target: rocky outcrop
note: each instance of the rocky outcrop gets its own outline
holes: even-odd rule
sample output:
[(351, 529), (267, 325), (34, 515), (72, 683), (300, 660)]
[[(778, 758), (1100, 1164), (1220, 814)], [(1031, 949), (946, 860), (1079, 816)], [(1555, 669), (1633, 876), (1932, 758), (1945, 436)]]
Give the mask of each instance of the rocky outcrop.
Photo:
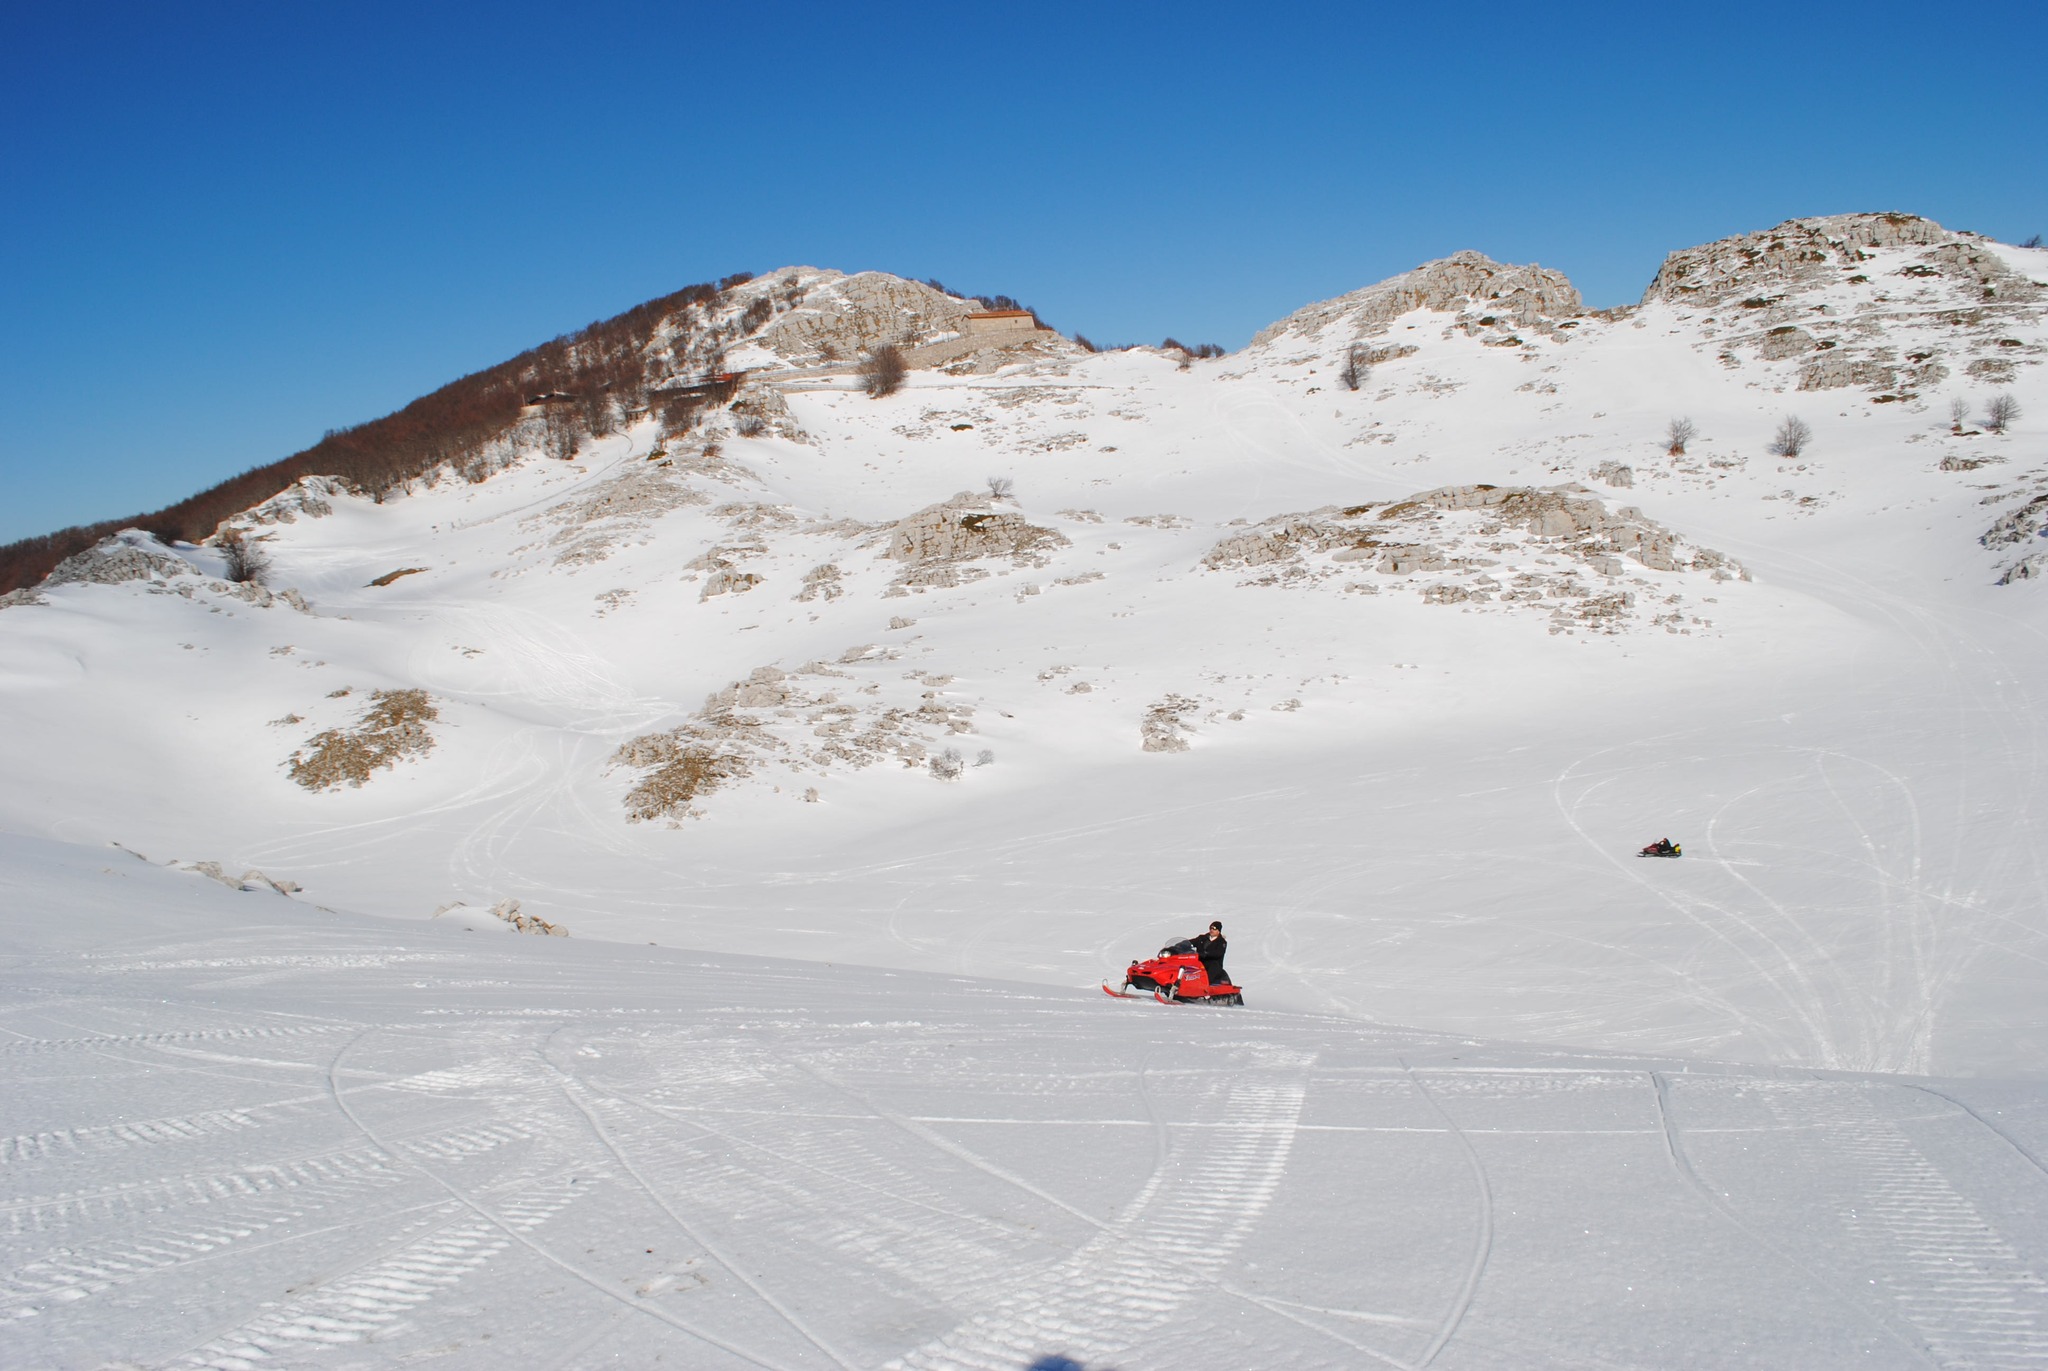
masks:
[(138, 529), (125, 529), (100, 541), (92, 547), (62, 561), (43, 583), (46, 588), (75, 583), (108, 585), (140, 580), (166, 580), (199, 574), (193, 566), (164, 547), (153, 535)]
[(1253, 340), (1254, 347), (1291, 337), (1317, 335), (1334, 328), (1348, 338), (1382, 333), (1392, 321), (1417, 309), (1458, 315), (1471, 331), (1504, 327), (1545, 331), (1562, 321), (1585, 313), (1579, 293), (1562, 273), (1532, 265), (1505, 265), (1474, 251), (1462, 251), (1358, 291), (1303, 308), (1261, 331)]
[(1976, 236), (1957, 233), (1919, 216), (1896, 213), (1872, 213), (1794, 219), (1764, 231), (1728, 238), (1669, 254), (1644, 296), (1644, 303), (1659, 301), (1712, 308), (1730, 302), (1769, 304), (1771, 296), (1838, 282), (1856, 273), (1879, 251), (1922, 248), (1898, 273), (1910, 279), (1941, 277), (1966, 287), (1971, 296), (2031, 300), (2041, 289), (2012, 270)]
[(1069, 545), (1069, 539), (1055, 530), (1031, 524), (1021, 514), (997, 511), (990, 496), (961, 491), (946, 502), (926, 508), (888, 527), (883, 557), (906, 565), (885, 594), (900, 595), (910, 591), (953, 586), (985, 577), (989, 572), (974, 562), (1003, 558), (1020, 567), (1047, 565), (1046, 552)]
[(1195, 731), (1187, 718), (1201, 708), (1198, 701), (1179, 695), (1169, 695), (1148, 707), (1140, 725), (1141, 749), (1146, 752), (1184, 752), (1190, 749), (1189, 739)]
[(796, 268), (803, 290), (800, 298), (765, 329), (758, 341), (795, 366), (855, 361), (863, 350), (885, 343), (915, 347), (960, 332), (960, 320), (979, 307), (922, 284), (875, 271), (851, 275)]
[(848, 650), (836, 665), (813, 661), (794, 671), (766, 665), (710, 695), (699, 712), (675, 728), (634, 738), (613, 755), (612, 764), (643, 772), (624, 798), (629, 821), (680, 820), (702, 814), (698, 801), (771, 765), (787, 774), (857, 770), (892, 760), (905, 769), (923, 768), (941, 779), (958, 779), (957, 758), (942, 743), (972, 730), (973, 708), (945, 697), (952, 678), (919, 673), (860, 682), (860, 664), (890, 660), (896, 654), (867, 646)]
[[(1468, 485), (1438, 488), (1401, 501), (1332, 507), (1278, 517), (1221, 540), (1202, 561), (1206, 568), (1250, 573), (1241, 584), (1312, 586), (1364, 570), (1409, 581), (1425, 603), (1484, 608), (1532, 608), (1548, 612), (1554, 633), (1585, 627), (1609, 634), (1640, 623), (1689, 633), (1674, 590), (1629, 567), (1654, 572), (1702, 572), (1721, 580), (1748, 575), (1718, 552), (1691, 544), (1631, 506), (1613, 510), (1584, 487), (1533, 488)], [(1377, 584), (1353, 581), (1343, 588), (1377, 595)]]

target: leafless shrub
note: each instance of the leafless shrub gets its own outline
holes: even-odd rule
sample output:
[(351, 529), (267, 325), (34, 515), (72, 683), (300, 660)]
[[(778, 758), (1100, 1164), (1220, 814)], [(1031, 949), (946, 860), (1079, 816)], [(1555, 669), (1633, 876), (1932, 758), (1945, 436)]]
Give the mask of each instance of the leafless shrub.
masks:
[(931, 757), (928, 764), (931, 774), (936, 778), (943, 780), (956, 780), (962, 775), (965, 768), (964, 758), (957, 749), (950, 747)]
[(751, 413), (742, 413), (735, 417), (735, 430), (740, 436), (752, 438), (760, 435), (767, 429), (767, 422), (762, 415)]
[(2043, 235), (2036, 233), (2025, 240), (2018, 245), (2024, 248), (2041, 248), (2043, 245)]
[(1966, 398), (1958, 396), (1952, 399), (1949, 408), (1949, 416), (1952, 433), (1962, 433), (1968, 418), (1970, 405)]
[(995, 761), (995, 754), (992, 749), (983, 749), (978, 754), (973, 765), (981, 767), (992, 765)]
[(231, 529), (219, 534), (217, 541), (225, 561), (225, 573), (228, 580), (238, 583), (263, 584), (271, 565), (266, 549), (246, 537), (240, 530)]
[(1688, 417), (1676, 417), (1669, 421), (1666, 432), (1667, 454), (1671, 456), (1681, 456), (1685, 454), (1688, 442), (1697, 435), (1697, 424)]
[(2014, 421), (2021, 417), (2021, 408), (2017, 400), (2010, 393), (2001, 393), (1993, 397), (1987, 406), (1984, 421), (1985, 427), (1993, 433), (2004, 433)]
[(1788, 459), (1800, 456), (1811, 439), (1812, 433), (1810, 426), (1798, 417), (1787, 415), (1775, 433), (1768, 449), (1773, 455)]
[(894, 344), (880, 344), (870, 349), (862, 358), (856, 369), (864, 391), (871, 398), (880, 398), (893, 394), (901, 388), (907, 376), (907, 362), (902, 349)]
[(1344, 363), (1338, 374), (1339, 381), (1347, 390), (1355, 392), (1361, 389), (1370, 374), (1370, 367), (1366, 360), (1363, 348), (1355, 345), (1347, 350)]
[(1084, 334), (1077, 332), (1072, 337), (1073, 342), (1089, 353), (1096, 353), (1103, 350)]
[(1007, 501), (1014, 498), (1014, 480), (1008, 476), (993, 476), (987, 477), (987, 486), (992, 500)]

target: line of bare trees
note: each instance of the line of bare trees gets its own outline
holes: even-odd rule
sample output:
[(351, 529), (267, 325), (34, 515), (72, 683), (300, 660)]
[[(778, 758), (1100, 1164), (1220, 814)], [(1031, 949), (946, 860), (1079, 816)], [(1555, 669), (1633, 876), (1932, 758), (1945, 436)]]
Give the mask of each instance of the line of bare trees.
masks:
[[(0, 545), (0, 593), (36, 584), (60, 562), (123, 528), (140, 527), (166, 541), (204, 541), (223, 520), (275, 496), (306, 475), (333, 476), (378, 501), (441, 467), (470, 468), (487, 448), (521, 421), (529, 405), (539, 403), (545, 416), (545, 448), (556, 456), (572, 455), (585, 434), (602, 436), (649, 403), (648, 384), (658, 378), (649, 347), (665, 321), (703, 332), (705, 310), (752, 276), (739, 272), (714, 284), (692, 285), (561, 337), (437, 389), (388, 416), (332, 431), (308, 449), (239, 474), (162, 509), (69, 528)], [(685, 403), (663, 400), (663, 418), (693, 416), (718, 398), (699, 394)], [(773, 311), (753, 305), (725, 329), (743, 333), (759, 328)]]

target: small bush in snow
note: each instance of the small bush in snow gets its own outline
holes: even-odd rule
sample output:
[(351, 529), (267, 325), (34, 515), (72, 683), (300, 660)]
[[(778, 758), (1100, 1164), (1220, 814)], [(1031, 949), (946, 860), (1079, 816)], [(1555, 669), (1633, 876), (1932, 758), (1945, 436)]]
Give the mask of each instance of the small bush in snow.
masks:
[(2004, 433), (2021, 415), (2020, 405), (2011, 394), (2001, 393), (1993, 398), (1987, 407), (1983, 425), (1993, 433)]
[(1795, 458), (1801, 455), (1813, 435), (1810, 426), (1798, 417), (1787, 415), (1774, 435), (1768, 450), (1774, 455), (1784, 458)]
[(1968, 400), (1960, 396), (1952, 399), (1949, 409), (1951, 432), (1961, 434), (1968, 419), (1969, 407)]
[(1370, 369), (1365, 360), (1363, 349), (1353, 345), (1347, 352), (1344, 364), (1339, 373), (1339, 381), (1347, 390), (1355, 392), (1361, 388), (1370, 374)]
[(763, 416), (751, 413), (737, 415), (735, 422), (735, 430), (742, 437), (757, 437), (766, 430), (767, 424)]
[(893, 344), (882, 344), (872, 348), (861, 360), (856, 370), (865, 392), (870, 398), (881, 398), (894, 393), (902, 387), (907, 375), (907, 361), (901, 348)]
[(1697, 435), (1697, 424), (1688, 417), (1677, 417), (1669, 421), (1666, 432), (1667, 454), (1671, 456), (1685, 455), (1688, 442)]
[(995, 755), (992, 749), (983, 749), (978, 753), (974, 765), (980, 767), (991, 765), (995, 762)]
[(957, 749), (949, 748), (931, 757), (928, 764), (932, 776), (942, 780), (954, 780), (961, 776), (965, 768), (964, 758)]
[(986, 481), (991, 498), (998, 501), (1007, 501), (1012, 499), (1014, 494), (1014, 479), (1004, 476), (989, 476)]
[(230, 529), (219, 536), (218, 543), (225, 560), (225, 573), (228, 580), (238, 583), (262, 584), (269, 569), (269, 556), (262, 547), (246, 538), (242, 531)]

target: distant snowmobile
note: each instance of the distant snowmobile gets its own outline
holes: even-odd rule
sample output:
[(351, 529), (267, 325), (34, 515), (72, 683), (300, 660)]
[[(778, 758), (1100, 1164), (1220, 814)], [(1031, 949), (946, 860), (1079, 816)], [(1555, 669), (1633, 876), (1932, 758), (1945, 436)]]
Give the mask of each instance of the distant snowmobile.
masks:
[(1682, 846), (1664, 837), (1646, 846), (1639, 852), (1639, 856), (1646, 857), (1679, 858), (1682, 854)]
[(1184, 941), (1164, 947), (1156, 958), (1131, 961), (1121, 988), (1112, 988), (1107, 982), (1102, 987), (1105, 993), (1122, 998), (1138, 998), (1148, 993), (1160, 1003), (1193, 1003), (1242, 1006), (1242, 988), (1234, 984), (1210, 981), (1192, 941)]

